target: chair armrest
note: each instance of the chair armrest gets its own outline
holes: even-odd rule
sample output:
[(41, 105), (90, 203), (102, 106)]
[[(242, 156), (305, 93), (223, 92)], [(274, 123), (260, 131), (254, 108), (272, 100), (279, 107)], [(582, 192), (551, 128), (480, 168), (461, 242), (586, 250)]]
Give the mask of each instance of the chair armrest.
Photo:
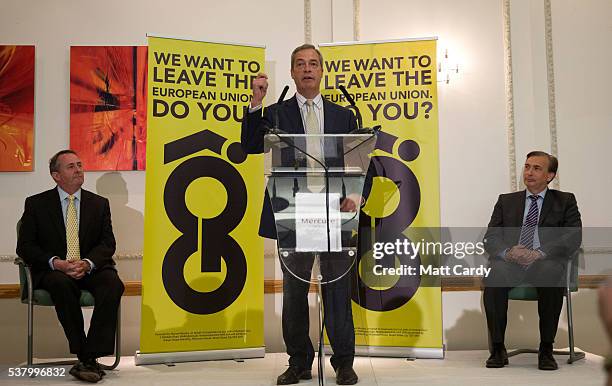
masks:
[(30, 265), (21, 258), (17, 257), (13, 263), (19, 266), (19, 270), (21, 293), (21, 301), (32, 299), (33, 293), (32, 277), (31, 272)]

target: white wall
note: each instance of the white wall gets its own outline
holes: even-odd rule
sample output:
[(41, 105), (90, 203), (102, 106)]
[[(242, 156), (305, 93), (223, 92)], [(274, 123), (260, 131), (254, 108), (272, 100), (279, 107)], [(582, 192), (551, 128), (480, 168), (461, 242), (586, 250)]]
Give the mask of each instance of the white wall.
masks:
[(480, 227), (486, 225), (498, 194), (509, 190), (505, 123), (503, 38), (501, 1), (480, 0), (460, 1), (405, 2), (390, 0), (367, 0), (362, 2), (362, 18), (361, 39), (366, 41), (394, 38), (438, 36), (439, 49), (447, 49), (460, 60), (461, 75), (449, 84), (438, 83), (439, 100), (441, 226), (460, 227)]
[[(31, 173), (0, 173), (0, 214), (0, 283), (17, 283), (17, 271), (11, 262), (16, 240), (14, 226), (21, 214), (24, 197), (52, 186), (46, 161), (57, 150), (69, 146), (69, 47), (73, 45), (146, 45), (146, 33), (208, 40), (266, 44), (267, 70), (272, 79), (271, 96), (273, 100), (285, 84), (292, 84), (289, 74), (289, 52), (304, 40), (304, 2), (279, 0), (215, 2), (209, 0), (133, 1), (109, 0), (102, 2), (67, 0), (0, 0), (0, 44), (36, 44), (35, 171)], [(391, 0), (361, 0), (360, 40), (439, 36), (439, 45), (459, 58), (461, 74), (449, 84), (439, 84), (441, 195), (442, 223), (447, 226), (485, 226), (498, 193), (510, 191), (504, 67), (502, 0), (433, 0), (426, 2)], [(608, 0), (552, 0), (557, 125), (560, 163), (561, 188), (576, 193), (585, 226), (609, 226), (612, 220), (607, 194), (612, 188), (606, 152), (612, 143), (611, 74), (612, 3)], [(519, 175), (525, 153), (535, 147), (550, 151), (543, 1), (511, 0), (517, 164)], [(119, 254), (139, 254), (142, 249), (142, 230), (144, 202), (144, 172), (119, 172), (115, 173), (87, 173), (85, 188), (107, 195), (111, 201)], [(486, 329), (479, 292), (456, 292), (443, 294), (445, 341), (450, 349), (486, 347)], [(312, 0), (312, 29), (314, 43), (353, 40), (352, 0)], [(25, 350), (25, 308), (14, 299), (0, 301), (0, 340), (19, 351), (0, 350), (0, 362), (22, 360)], [(581, 291), (576, 297), (575, 308), (578, 345), (593, 352), (604, 353), (608, 347), (596, 317), (594, 291)], [(534, 304), (511, 305), (509, 341), (524, 345), (537, 344)], [(52, 309), (38, 312), (39, 337), (46, 336), (40, 351), (46, 355), (62, 355), (66, 346)], [(124, 354), (138, 349), (140, 297), (128, 297), (123, 300)], [(266, 343), (270, 351), (283, 351), (280, 333), (280, 295), (266, 295)], [(119, 268), (124, 280), (140, 280), (140, 260), (120, 259)], [(266, 278), (281, 278), (271, 244), (266, 244)], [(566, 344), (561, 325), (559, 345)]]
[(585, 0), (578, 2), (567, 0), (553, 1), (553, 30), (554, 52), (557, 99), (557, 113), (559, 140), (559, 153), (563, 168), (561, 172), (561, 188), (575, 192), (586, 224), (596, 227), (610, 227), (612, 223), (612, 210), (610, 206), (610, 192), (612, 185), (609, 156), (612, 143), (612, 97), (609, 92), (612, 88), (612, 73), (610, 69), (612, 53), (609, 49), (612, 33), (612, 2), (605, 0)]

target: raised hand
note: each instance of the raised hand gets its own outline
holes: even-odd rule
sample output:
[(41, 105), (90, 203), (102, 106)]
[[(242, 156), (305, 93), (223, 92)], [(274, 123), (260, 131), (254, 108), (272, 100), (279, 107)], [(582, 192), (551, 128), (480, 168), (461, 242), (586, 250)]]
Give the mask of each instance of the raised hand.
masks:
[(251, 107), (256, 107), (262, 105), (264, 97), (266, 96), (268, 87), (268, 76), (264, 73), (259, 73), (256, 78), (253, 79), (252, 86), (253, 97), (251, 103)]

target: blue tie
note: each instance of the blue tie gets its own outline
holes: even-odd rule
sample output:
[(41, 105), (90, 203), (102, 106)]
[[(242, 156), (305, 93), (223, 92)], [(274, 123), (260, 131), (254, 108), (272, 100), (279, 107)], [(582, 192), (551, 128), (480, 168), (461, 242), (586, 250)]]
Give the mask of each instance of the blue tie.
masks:
[(524, 246), (529, 249), (533, 249), (533, 243), (534, 239), (535, 231), (537, 227), (539, 214), (538, 211), (538, 206), (537, 204), (538, 196), (534, 195), (530, 195), (531, 203), (524, 223), (522, 227), (521, 232), (519, 244)]

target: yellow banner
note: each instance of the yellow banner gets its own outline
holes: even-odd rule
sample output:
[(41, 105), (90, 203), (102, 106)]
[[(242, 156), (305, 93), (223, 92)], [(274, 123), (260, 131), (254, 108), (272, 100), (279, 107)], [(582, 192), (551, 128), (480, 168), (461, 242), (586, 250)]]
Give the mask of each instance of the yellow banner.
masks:
[(260, 156), (245, 156), (240, 147), (240, 125), (250, 94), (251, 79), (264, 67), (264, 48), (150, 37), (148, 63), (148, 111), (144, 254), (142, 279), (143, 285), (140, 351), (146, 353), (193, 351), (260, 347), (264, 346), (263, 313), (263, 240), (252, 230), (258, 228), (264, 189), (261, 174), (264, 159)]
[[(438, 114), (436, 68), (436, 40), (416, 40), (374, 43), (327, 45), (321, 47), (325, 63), (323, 96), (329, 100), (348, 107), (348, 103), (338, 87), (345, 87), (361, 113), (364, 127), (382, 126), (371, 162), (371, 170), (374, 176), (368, 198), (360, 219), (360, 241), (361, 251), (357, 266), (358, 274), (354, 276), (353, 311), (357, 346), (371, 346), (425, 348), (442, 349), (441, 291), (440, 286), (424, 285), (419, 275), (376, 275), (373, 267), (381, 262), (373, 257), (373, 243), (378, 242), (399, 242), (418, 239), (413, 230), (440, 227), (439, 191)], [(431, 258), (425, 255), (413, 260), (405, 256), (391, 256), (390, 266), (410, 265), (416, 267)], [(425, 238), (436, 237), (429, 232)]]

